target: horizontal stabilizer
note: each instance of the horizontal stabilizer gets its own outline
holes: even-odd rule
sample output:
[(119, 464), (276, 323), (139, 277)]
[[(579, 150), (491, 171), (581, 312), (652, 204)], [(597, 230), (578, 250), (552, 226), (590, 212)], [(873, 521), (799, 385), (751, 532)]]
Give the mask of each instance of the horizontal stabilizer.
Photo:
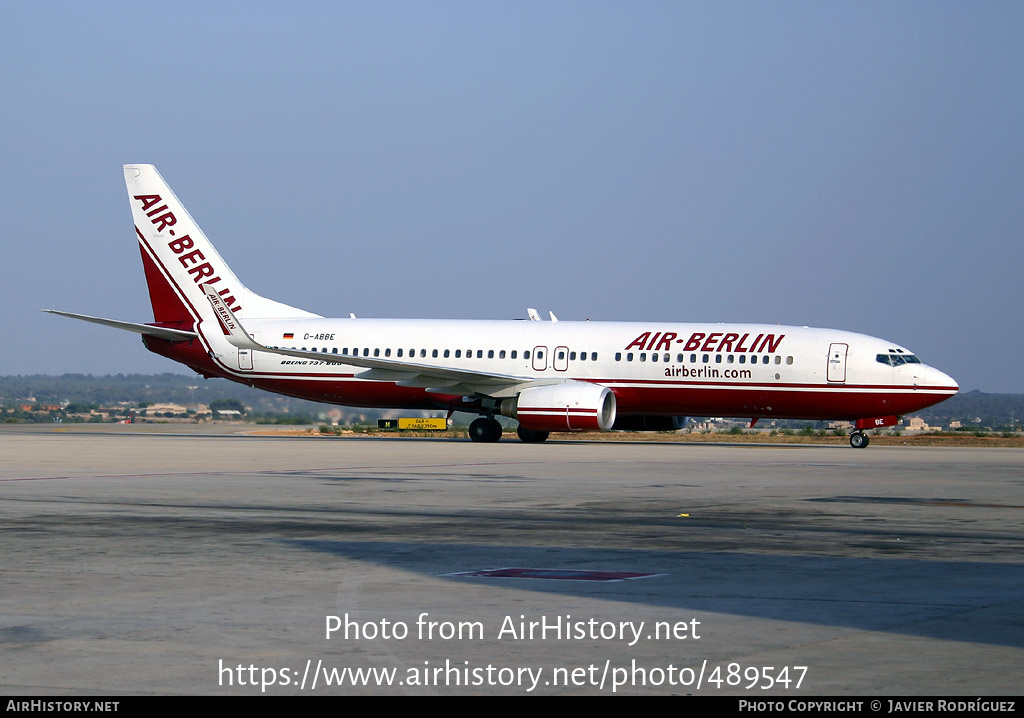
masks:
[(154, 326), (146, 324), (128, 322), (48, 309), (43, 309), (42, 311), (124, 330), (148, 336), (152, 336), (170, 341), (184, 341), (194, 339), (199, 336), (194, 332)]

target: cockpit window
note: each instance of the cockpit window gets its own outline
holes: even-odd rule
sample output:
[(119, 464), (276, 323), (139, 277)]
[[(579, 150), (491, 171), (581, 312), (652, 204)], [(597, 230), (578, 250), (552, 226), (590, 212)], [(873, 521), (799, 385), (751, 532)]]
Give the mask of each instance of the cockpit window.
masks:
[(904, 364), (921, 364), (920, 360), (914, 355), (900, 352), (900, 353), (893, 352), (888, 354), (880, 354), (876, 355), (876, 361), (880, 363), (887, 364), (894, 367)]

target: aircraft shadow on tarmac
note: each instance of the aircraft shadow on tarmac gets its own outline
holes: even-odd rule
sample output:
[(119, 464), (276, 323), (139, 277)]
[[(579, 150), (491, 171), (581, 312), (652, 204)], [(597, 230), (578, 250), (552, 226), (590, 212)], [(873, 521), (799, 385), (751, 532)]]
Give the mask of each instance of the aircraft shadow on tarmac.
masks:
[[(701, 611), (1013, 647), (1024, 647), (1022, 595), (1024, 591), (1024, 565), (1017, 564), (793, 555), (766, 555), (732, 552), (644, 551), (438, 543), (300, 540), (284, 540), (285, 544), (400, 570), (438, 576), (455, 584), (468, 582), (490, 586), (695, 611)], [(612, 582), (452, 576), (447, 574), (506, 567), (645, 572), (668, 574), (641, 580)]]

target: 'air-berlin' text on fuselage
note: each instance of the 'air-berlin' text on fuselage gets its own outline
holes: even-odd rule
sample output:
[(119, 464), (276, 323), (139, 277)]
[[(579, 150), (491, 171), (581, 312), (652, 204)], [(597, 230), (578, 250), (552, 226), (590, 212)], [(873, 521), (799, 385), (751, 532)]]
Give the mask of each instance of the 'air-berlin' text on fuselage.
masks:
[[(173, 239), (167, 243), (168, 248), (177, 256), (181, 264), (192, 277), (196, 284), (215, 284), (221, 280), (210, 263), (198, 248), (186, 253), (185, 250), (193, 248), (194, 242), (188, 234), (175, 239), (175, 230), (168, 228), (176, 224), (177, 220), (159, 195), (137, 195), (132, 198), (141, 202), (143, 211), (159, 233), (165, 230)], [(223, 297), (226, 305), (234, 312), (240, 311), (240, 305), (236, 305), (237, 300), (232, 296), (230, 287), (217, 291)]]
[(644, 332), (625, 347), (625, 350), (636, 349), (643, 351), (655, 351), (670, 350), (673, 344), (683, 344), (682, 351), (761, 353), (775, 353), (785, 335), (757, 334), (751, 342), (749, 333), (742, 334), (729, 332), (693, 333), (686, 339), (679, 338), (675, 332)]

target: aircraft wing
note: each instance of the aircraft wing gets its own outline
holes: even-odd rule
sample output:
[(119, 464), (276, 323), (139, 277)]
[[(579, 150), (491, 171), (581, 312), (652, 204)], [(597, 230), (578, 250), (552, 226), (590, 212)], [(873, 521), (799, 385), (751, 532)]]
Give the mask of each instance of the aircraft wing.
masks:
[(43, 309), (41, 311), (125, 330), (144, 335), (153, 336), (171, 341), (183, 341), (197, 338), (199, 334), (195, 332), (122, 321), (91, 316), (49, 309)]
[(562, 379), (540, 380), (519, 376), (470, 371), (391, 359), (374, 358), (272, 347), (261, 344), (252, 339), (239, 320), (211, 285), (202, 285), (228, 342), (238, 348), (342, 365), (361, 367), (367, 370), (355, 375), (360, 379), (396, 382), (399, 386), (423, 388), (430, 392), (457, 395), (483, 394), (494, 397), (510, 397), (526, 386), (561, 383)]

